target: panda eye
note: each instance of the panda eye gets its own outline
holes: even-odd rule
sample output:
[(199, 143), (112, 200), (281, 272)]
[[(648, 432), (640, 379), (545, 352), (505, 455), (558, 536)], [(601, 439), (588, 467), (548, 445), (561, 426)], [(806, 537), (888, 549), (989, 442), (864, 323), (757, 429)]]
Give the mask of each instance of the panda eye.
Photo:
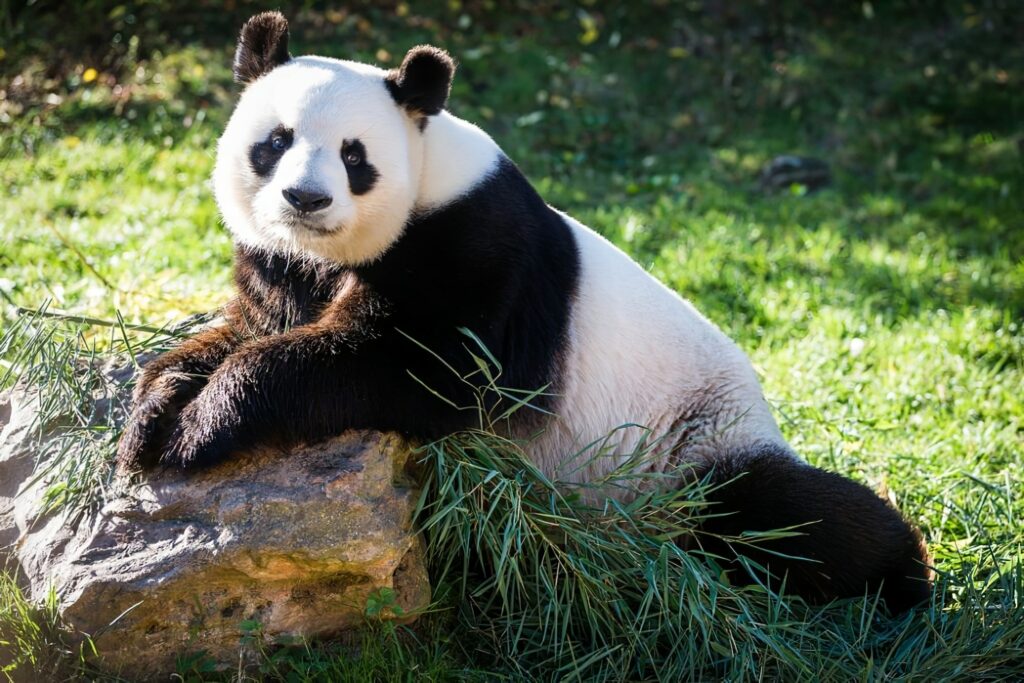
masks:
[(282, 151), (288, 148), (289, 144), (289, 140), (282, 134), (274, 134), (271, 138), (270, 143), (272, 148), (277, 151)]
[(361, 164), (363, 160), (363, 156), (359, 150), (352, 148), (347, 148), (342, 151), (343, 162), (348, 166), (357, 166)]

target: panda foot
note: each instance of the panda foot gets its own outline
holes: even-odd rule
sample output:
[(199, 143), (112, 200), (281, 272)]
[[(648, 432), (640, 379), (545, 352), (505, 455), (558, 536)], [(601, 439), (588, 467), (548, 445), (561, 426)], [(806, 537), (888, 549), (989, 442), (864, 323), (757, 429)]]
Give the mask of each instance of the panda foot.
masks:
[(163, 446), (174, 429), (180, 412), (199, 392), (203, 383), (196, 378), (180, 372), (166, 372), (162, 374), (150, 373), (144, 375), (136, 392), (131, 413), (123, 429), (118, 442), (116, 462), (119, 471), (126, 473), (138, 467), (150, 467), (156, 464)]
[[(735, 576), (743, 572), (736, 557), (740, 554), (766, 568), (770, 576), (747, 576), (748, 580), (770, 581), (775, 588), (785, 576), (785, 590), (814, 603), (879, 592), (891, 612), (899, 613), (927, 600), (931, 593), (929, 559), (920, 533), (904, 519), (899, 512), (861, 484), (803, 463), (781, 448), (767, 447), (754, 451), (730, 454), (715, 461), (711, 475), (715, 487), (708, 496), (710, 517), (701, 523), (700, 548), (725, 562)], [(790, 528), (785, 537), (750, 541), (722, 539), (753, 531), (767, 531)]]

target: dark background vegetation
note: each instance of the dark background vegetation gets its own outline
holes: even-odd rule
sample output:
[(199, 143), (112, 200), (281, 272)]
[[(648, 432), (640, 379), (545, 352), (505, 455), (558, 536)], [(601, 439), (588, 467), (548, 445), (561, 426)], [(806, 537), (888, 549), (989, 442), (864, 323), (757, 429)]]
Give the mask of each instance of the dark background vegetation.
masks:
[[(297, 3), (285, 8), (291, 18), (294, 53), (312, 52), (395, 65), (407, 44), (419, 41), (441, 44), (461, 60), (453, 104), (475, 110), (497, 101), (505, 108), (486, 117), (499, 135), (524, 112), (544, 111), (546, 123), (529, 143), (552, 160), (581, 161), (627, 172), (644, 156), (672, 149), (690, 151), (686, 143), (768, 146), (771, 152), (792, 152), (792, 129), (800, 130), (800, 148), (826, 156), (844, 171), (882, 182), (902, 179), (896, 171), (928, 152), (933, 140), (1019, 133), (1023, 26), (1019, 5), (1011, 1), (781, 2), (657, 1), (640, 3), (466, 2), (457, 1), (424, 3), (354, 2), (331, 4)], [(73, 111), (52, 121), (39, 96), (76, 88), (84, 66), (99, 70), (103, 84), (130, 86), (137, 63), (189, 46), (202, 45), (217, 55), (229, 55), (239, 24), (267, 3), (158, 1), (134, 3), (42, 1), (4, 4), (1, 72), (11, 115), (30, 116), (59, 133), (106, 111)], [(188, 105), (209, 106), (224, 82), (185, 82), (182, 89)], [(763, 140), (762, 121), (776, 124), (781, 131), (775, 145)]]

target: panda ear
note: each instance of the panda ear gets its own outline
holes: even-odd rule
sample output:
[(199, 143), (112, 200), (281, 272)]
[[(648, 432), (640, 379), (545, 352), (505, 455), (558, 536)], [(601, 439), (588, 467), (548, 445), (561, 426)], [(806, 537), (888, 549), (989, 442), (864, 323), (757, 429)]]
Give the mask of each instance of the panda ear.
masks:
[(399, 68), (389, 72), (385, 80), (388, 90), (398, 105), (404, 107), (412, 116), (421, 117), (436, 115), (443, 109), (447, 101), (455, 68), (453, 60), (444, 50), (426, 45), (422, 45), (413, 48), (408, 52)]
[(248, 84), (278, 66), (287, 62), (291, 59), (288, 49), (288, 22), (280, 12), (268, 11), (253, 16), (246, 22), (241, 31), (233, 63), (234, 81), (243, 84)]

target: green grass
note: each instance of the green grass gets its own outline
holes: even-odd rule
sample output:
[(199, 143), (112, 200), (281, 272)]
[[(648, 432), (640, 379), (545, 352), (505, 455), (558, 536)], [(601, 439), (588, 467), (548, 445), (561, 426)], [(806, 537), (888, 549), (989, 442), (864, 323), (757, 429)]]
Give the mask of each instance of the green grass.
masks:
[(26, 680), (33, 675), (48, 680), (63, 678), (87, 671), (86, 658), (94, 652), (88, 639), (76, 645), (70, 645), (60, 622), (56, 591), (51, 590), (43, 604), (34, 604), (25, 598), (12, 576), (3, 570), (0, 574), (0, 676), (5, 680)]
[[(441, 43), (461, 60), (451, 109), (490, 131), (550, 202), (604, 233), (715, 321), (751, 355), (787, 439), (809, 460), (883, 491), (922, 527), (940, 575), (934, 603), (921, 612), (890, 620), (866, 599), (818, 610), (729, 587), (691, 558), (670, 552), (637, 530), (613, 541), (601, 531), (648, 516), (649, 510), (609, 511), (603, 524), (586, 517), (518, 466), (514, 453), (461, 435), (432, 453), (432, 493), (451, 506), (425, 509), (433, 551), (464, 560), (440, 584), (446, 599), (417, 629), (374, 632), (357, 657), (337, 644), (268, 652), (262, 677), (397, 678), (419, 670), (441, 677), (663, 676), (840, 680), (1010, 678), (1024, 671), (1024, 483), (1024, 47), (1019, 16), (995, 2), (970, 5), (887, 3), (715, 11), (666, 2), (615, 10), (588, 3), (567, 10), (544, 4), (531, 10), (456, 1), (433, 8), (378, 9), (360, 2), (344, 13), (303, 12), (293, 24), (293, 53), (316, 52), (394, 65), (417, 42)], [(127, 328), (30, 320), (16, 306), (163, 328), (220, 305), (230, 294), (231, 248), (207, 186), (217, 136), (231, 108), (230, 30), (200, 28), (236, 24), (237, 15), (183, 16), (145, 6), (116, 15), (122, 36), (114, 45), (71, 35), (49, 66), (35, 57), (61, 27), (24, 24), (0, 62), (0, 240), (0, 372), (50, 383), (54, 412), (73, 412), (85, 379), (68, 368), (68, 358), (166, 343), (165, 337)], [(830, 162), (836, 181), (822, 192), (765, 194), (757, 186), (759, 166), (781, 152), (807, 154)], [(54, 645), (24, 634), (52, 617), (28, 612), (12, 583), (0, 584), (0, 641), (14, 642), (21, 673)], [(51, 488), (57, 502), (88, 502), (105, 481), (101, 448), (94, 464), (62, 470)], [(528, 523), (556, 514), (568, 539), (557, 562)], [(502, 517), (487, 515), (477, 502), (482, 490), (502, 502)], [(499, 561), (510, 539), (525, 550)]]

